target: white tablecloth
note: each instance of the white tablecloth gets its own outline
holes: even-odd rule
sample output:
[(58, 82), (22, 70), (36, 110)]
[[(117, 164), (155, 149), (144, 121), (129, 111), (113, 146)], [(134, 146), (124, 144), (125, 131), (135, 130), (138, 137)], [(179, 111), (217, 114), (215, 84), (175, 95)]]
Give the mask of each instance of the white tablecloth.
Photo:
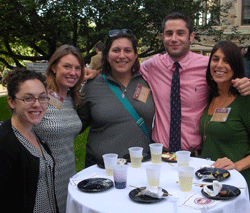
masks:
[[(168, 193), (174, 196), (168, 196), (165, 200), (158, 203), (150, 204), (142, 204), (133, 202), (128, 195), (130, 191), (134, 189), (128, 186), (131, 185), (141, 187), (148, 185), (146, 176), (145, 165), (151, 164), (151, 162), (142, 163), (142, 168), (137, 169), (133, 168), (129, 165), (128, 170), (127, 187), (124, 189), (117, 189), (114, 187), (106, 191), (98, 193), (86, 193), (82, 192), (75, 186), (69, 183), (68, 188), (67, 213), (95, 213), (99, 212), (112, 213), (132, 213), (137, 212), (148, 213), (157, 212), (174, 212), (174, 203), (172, 202), (174, 197), (178, 198), (177, 204), (179, 213), (191, 213), (202, 212), (201, 210), (197, 210), (181, 205), (189, 195), (196, 194), (202, 196), (200, 187), (193, 185), (191, 192), (181, 192), (179, 188), (178, 179), (178, 168), (176, 163), (174, 163), (174, 168), (165, 162), (161, 162), (161, 173), (160, 186), (168, 191)], [(235, 170), (230, 170), (231, 177), (221, 183), (238, 187), (242, 187), (246, 189), (241, 189), (241, 194), (235, 199), (228, 201), (221, 201), (212, 208), (206, 211), (210, 213), (245, 213), (250, 212), (249, 201), (249, 196), (247, 184), (243, 176)], [(85, 179), (96, 173), (98, 177), (108, 178), (113, 181), (113, 177), (109, 176), (106, 176), (104, 169), (100, 169), (96, 164), (76, 174), (72, 179)], [(191, 158), (190, 165), (191, 166), (195, 167), (195, 171), (199, 169), (201, 165), (207, 164), (211, 165), (213, 161), (197, 158)], [(198, 178), (195, 175), (193, 181), (195, 183), (199, 182)]]

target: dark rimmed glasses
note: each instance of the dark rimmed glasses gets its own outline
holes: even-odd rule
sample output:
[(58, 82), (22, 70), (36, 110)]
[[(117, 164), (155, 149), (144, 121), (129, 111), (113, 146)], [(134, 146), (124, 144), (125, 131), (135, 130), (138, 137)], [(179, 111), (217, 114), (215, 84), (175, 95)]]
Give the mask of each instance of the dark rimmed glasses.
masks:
[(50, 98), (46, 96), (42, 96), (37, 98), (33, 97), (27, 97), (22, 99), (20, 98), (15, 97), (15, 99), (21, 100), (22, 101), (26, 104), (34, 104), (37, 99), (40, 104), (44, 104), (48, 102), (50, 99)]
[(133, 34), (132, 30), (128, 29), (117, 29), (109, 31), (109, 37), (113, 37), (116, 36), (121, 33), (131, 36), (133, 36)]

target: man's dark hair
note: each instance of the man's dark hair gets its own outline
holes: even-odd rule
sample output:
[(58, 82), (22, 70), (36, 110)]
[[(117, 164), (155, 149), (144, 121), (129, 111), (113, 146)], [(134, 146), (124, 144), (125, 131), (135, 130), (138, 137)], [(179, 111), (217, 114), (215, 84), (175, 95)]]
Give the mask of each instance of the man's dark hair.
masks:
[(101, 52), (102, 52), (105, 46), (103, 42), (99, 42), (96, 44), (96, 48)]
[(165, 17), (162, 23), (162, 32), (164, 32), (165, 25), (166, 21), (171, 20), (181, 19), (186, 22), (186, 27), (187, 27), (189, 31), (189, 36), (194, 30), (193, 20), (188, 16), (182, 13), (178, 12), (174, 12), (172, 13), (171, 13)]

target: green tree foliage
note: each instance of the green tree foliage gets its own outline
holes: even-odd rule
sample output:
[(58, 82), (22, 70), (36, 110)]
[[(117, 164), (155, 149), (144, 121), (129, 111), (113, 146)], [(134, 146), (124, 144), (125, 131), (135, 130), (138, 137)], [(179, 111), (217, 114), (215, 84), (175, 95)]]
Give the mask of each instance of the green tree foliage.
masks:
[[(0, 31), (0, 66), (5, 67), (12, 68), (13, 65), (18, 66), (24, 66), (23, 60), (33, 61), (48, 60), (58, 46), (66, 43), (77, 46), (81, 51), (85, 57), (85, 61), (87, 62), (95, 44), (99, 41), (105, 41), (109, 30), (114, 29), (131, 29), (136, 36), (142, 49), (140, 57), (145, 57), (152, 54), (163, 51), (160, 32), (161, 32), (161, 23), (165, 16), (171, 12), (178, 11), (188, 14), (195, 20), (202, 19), (203, 25), (196, 25), (196, 30), (198, 33), (197, 40), (199, 40), (201, 34), (222, 36), (224, 31), (212, 28), (215, 23), (220, 25), (220, 18), (228, 9), (222, 10), (221, 6), (215, 3), (219, 0), (211, 0), (204, 8), (204, 0), (134, 0), (0, 0), (0, 16), (1, 20)], [(209, 22), (203, 19), (200, 15), (208, 11), (212, 12), (213, 16)], [(237, 31), (237, 27), (233, 30)]]

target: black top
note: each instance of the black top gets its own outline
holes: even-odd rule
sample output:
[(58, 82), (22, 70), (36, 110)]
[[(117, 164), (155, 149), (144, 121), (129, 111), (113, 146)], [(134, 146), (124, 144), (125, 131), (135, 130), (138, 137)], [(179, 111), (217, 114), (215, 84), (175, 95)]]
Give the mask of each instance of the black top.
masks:
[[(39, 173), (39, 159), (31, 154), (19, 141), (16, 137), (12, 129), (11, 120), (9, 119), (5, 121), (0, 126), (0, 212), (4, 212), (8, 208), (11, 212), (32, 213), (34, 208), (37, 189), (37, 185)], [(50, 151), (46, 144), (40, 143), (44, 148), (47, 152), (47, 153), (51, 155)]]

